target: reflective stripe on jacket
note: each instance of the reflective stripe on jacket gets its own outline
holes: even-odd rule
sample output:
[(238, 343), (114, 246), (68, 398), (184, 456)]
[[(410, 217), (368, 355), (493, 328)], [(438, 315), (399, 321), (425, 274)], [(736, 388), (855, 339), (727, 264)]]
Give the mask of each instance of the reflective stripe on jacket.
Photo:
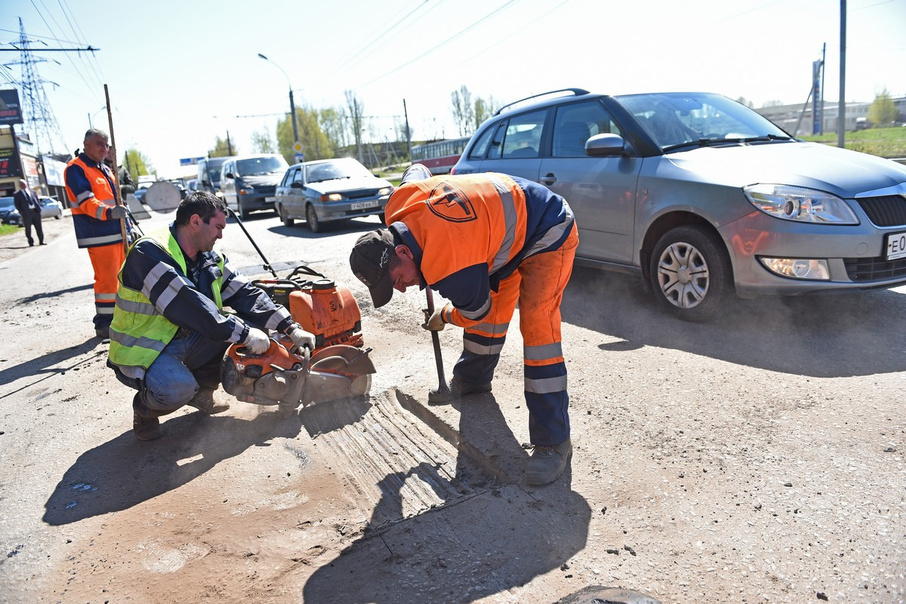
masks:
[(116, 205), (115, 194), (116, 182), (115, 178), (106, 166), (96, 164), (81, 153), (77, 158), (70, 161), (64, 173), (64, 179), (79, 248), (95, 247), (122, 243), (121, 225), (120, 220), (107, 219), (107, 209)]
[[(119, 285), (113, 319), (110, 329), (109, 361), (128, 377), (142, 379), (150, 366), (176, 334), (179, 328), (162, 314), (143, 292), (124, 286), (123, 277), (124, 267), (119, 274)], [(184, 274), (186, 274), (186, 263), (181, 248), (170, 230), (141, 238), (152, 241), (176, 261)], [(211, 286), (213, 298), (219, 311), (223, 306), (221, 290), (224, 267), (223, 259), (219, 258), (218, 265), (221, 277), (215, 280)], [(149, 291), (154, 287), (155, 275), (149, 274), (144, 286)], [(134, 245), (126, 256), (130, 255), (135, 248)]]

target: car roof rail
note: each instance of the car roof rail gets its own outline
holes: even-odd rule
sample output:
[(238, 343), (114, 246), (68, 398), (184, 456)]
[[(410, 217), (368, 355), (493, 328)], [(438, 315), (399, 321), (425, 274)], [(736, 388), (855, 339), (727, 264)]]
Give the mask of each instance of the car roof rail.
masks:
[(579, 88), (564, 88), (537, 94), (514, 101), (499, 108), (494, 114), (494, 116), (498, 115), (508, 108), (521, 103), (534, 99), (564, 92), (569, 92), (577, 96), (589, 94), (589, 91)]

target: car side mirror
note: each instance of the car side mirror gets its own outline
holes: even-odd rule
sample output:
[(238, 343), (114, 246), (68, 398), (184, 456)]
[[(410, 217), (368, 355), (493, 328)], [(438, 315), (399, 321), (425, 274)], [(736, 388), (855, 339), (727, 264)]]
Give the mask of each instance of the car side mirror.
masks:
[(611, 157), (624, 154), (625, 150), (625, 145), (624, 140), (621, 136), (610, 133), (605, 133), (592, 136), (586, 141), (585, 148), (586, 155), (594, 157)]
[(296, 189), (300, 189), (304, 186), (302, 182), (298, 181), (293, 181), (290, 185), (290, 187)]
[(235, 178), (234, 174), (231, 172), (227, 172), (224, 176), (228, 178)]

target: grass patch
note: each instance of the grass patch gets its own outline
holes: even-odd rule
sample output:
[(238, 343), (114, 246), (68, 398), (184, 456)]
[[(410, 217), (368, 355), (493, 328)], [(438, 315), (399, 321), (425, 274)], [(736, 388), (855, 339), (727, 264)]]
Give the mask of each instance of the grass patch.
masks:
[[(866, 130), (845, 133), (844, 142), (845, 148), (886, 158), (906, 158), (906, 127), (893, 127), (891, 128), (874, 128)], [(802, 140), (822, 143), (837, 146), (837, 133), (833, 132), (817, 136), (800, 136)]]
[(18, 232), (20, 227), (13, 225), (4, 224), (0, 226), (0, 237)]

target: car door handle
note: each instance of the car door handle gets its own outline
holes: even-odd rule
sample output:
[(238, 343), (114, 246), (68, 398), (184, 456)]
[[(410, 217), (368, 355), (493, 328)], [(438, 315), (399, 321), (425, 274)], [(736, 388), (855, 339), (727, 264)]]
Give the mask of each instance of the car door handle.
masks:
[(558, 181), (553, 173), (549, 173), (540, 179), (541, 183), (548, 186)]

